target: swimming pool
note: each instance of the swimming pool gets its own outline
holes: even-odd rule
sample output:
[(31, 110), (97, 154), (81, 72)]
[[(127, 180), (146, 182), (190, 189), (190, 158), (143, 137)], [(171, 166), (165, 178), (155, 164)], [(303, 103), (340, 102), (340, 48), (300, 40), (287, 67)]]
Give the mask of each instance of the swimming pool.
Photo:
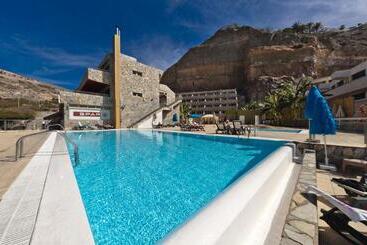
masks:
[[(277, 149), (283, 146), (285, 142), (215, 136), (211, 136), (153, 131), (99, 131), (97, 132), (72, 132), (67, 134), (79, 145), (79, 152), (80, 162), (74, 169), (75, 174), (95, 241), (99, 244), (152, 244), (163, 239), (170, 233), (186, 222), (206, 206), (215, 198), (242, 176)], [(68, 151), (73, 151), (71, 146)]]

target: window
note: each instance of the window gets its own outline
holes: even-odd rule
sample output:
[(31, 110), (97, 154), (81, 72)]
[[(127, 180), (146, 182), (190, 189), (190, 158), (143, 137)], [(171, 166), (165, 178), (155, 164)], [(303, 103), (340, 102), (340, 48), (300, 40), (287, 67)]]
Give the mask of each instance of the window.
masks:
[(364, 91), (363, 93), (361, 93), (353, 95), (353, 98), (356, 100), (365, 99), (366, 97), (366, 95)]
[(139, 75), (138, 76), (142, 77), (143, 73), (139, 71), (134, 70), (131, 72), (135, 75)]
[(143, 94), (138, 92), (132, 92), (133, 97), (134, 96), (143, 97)]
[(362, 77), (366, 76), (366, 70), (361, 70), (363, 71), (360, 71), (352, 75), (352, 80), (355, 80)]

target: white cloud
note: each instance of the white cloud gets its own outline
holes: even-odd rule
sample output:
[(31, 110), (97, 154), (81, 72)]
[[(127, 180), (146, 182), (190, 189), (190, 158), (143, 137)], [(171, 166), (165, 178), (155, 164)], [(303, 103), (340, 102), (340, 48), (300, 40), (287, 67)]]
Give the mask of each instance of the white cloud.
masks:
[(38, 76), (48, 76), (60, 74), (72, 71), (75, 68), (66, 68), (50, 67), (42, 66), (40, 69), (33, 71), (31, 75)]
[(300, 1), (288, 0), (270, 0), (270, 2), (289, 10), (289, 15), (284, 18), (280, 18), (280, 23), (284, 25), (291, 24), (289, 21), (320, 21), (326, 25), (332, 27), (336, 27), (343, 24), (348, 26), (355, 25), (358, 23), (363, 23), (367, 21), (367, 0), (304, 0)]
[(235, 23), (260, 27), (271, 27), (275, 28), (288, 26), (292, 25), (295, 21), (307, 22), (312, 21), (320, 21), (326, 25), (332, 27), (336, 27), (343, 24), (348, 26), (367, 21), (367, 0), (224, 0), (220, 1), (204, 0), (199, 0), (195, 1), (188, 1), (180, 3), (192, 7), (200, 16), (194, 20), (182, 19), (177, 21), (183, 26), (196, 32), (205, 32), (204, 34), (211, 34), (220, 27), (224, 25)]
[(24, 55), (30, 56), (37, 57), (45, 61), (50, 62), (55, 65), (69, 67), (87, 67), (96, 65), (101, 58), (103, 54), (78, 54), (72, 53), (60, 48), (53, 47), (49, 47), (37, 45), (31, 43), (27, 40), (17, 37), (13, 37), (14, 42), (5, 46), (15, 52), (20, 53)]

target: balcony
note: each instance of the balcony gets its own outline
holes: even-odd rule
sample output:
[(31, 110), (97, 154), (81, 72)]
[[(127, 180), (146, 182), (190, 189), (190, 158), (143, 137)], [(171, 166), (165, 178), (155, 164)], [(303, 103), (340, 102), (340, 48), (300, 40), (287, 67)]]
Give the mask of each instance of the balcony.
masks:
[(104, 71), (96, 69), (88, 68), (77, 91), (88, 92), (94, 93), (107, 94), (109, 93), (109, 89), (111, 82), (111, 73)]

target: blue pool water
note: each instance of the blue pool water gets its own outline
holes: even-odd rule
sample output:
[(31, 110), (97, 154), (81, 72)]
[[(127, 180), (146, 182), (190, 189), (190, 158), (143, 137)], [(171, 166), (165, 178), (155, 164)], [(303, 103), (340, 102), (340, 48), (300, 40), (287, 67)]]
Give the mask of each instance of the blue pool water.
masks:
[[(74, 170), (85, 207), (94, 238), (97, 244), (153, 244), (162, 239), (170, 232), (185, 222), (240, 177), (257, 164), (268, 155), (285, 143), (284, 142), (214, 136), (210, 136), (152, 131), (100, 131), (98, 132), (72, 132), (67, 134), (79, 145), (79, 163)], [(68, 151), (73, 152), (70, 145)]]
[(293, 133), (299, 133), (303, 130), (293, 129), (285, 129), (269, 128), (257, 128), (258, 131), (263, 131), (274, 132), (278, 132)]

